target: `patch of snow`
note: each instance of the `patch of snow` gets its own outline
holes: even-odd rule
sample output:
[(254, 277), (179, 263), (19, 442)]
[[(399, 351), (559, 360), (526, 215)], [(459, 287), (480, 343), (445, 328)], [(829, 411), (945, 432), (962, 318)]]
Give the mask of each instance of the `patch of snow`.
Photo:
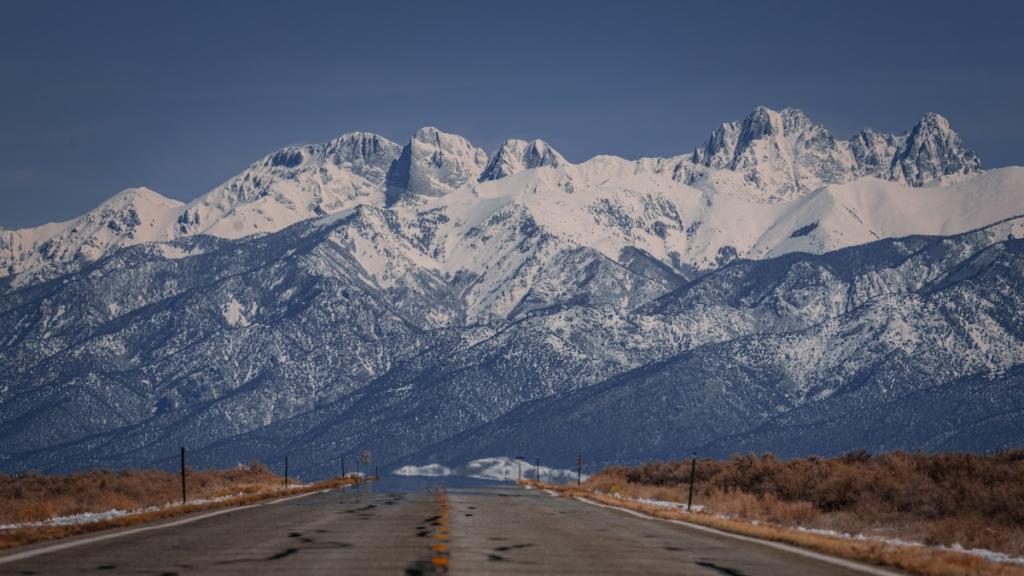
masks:
[[(181, 507), (186, 504), (178, 503), (168, 503), (161, 506), (153, 506), (129, 511), (116, 509), (96, 513), (90, 512), (73, 515), (57, 517), (42, 521), (0, 525), (0, 530), (13, 530), (25, 527), (60, 526), (81, 525), (157, 511)], [(234, 495), (229, 495), (206, 499), (187, 500), (187, 505), (198, 505), (221, 502), (245, 496), (246, 494), (241, 493)], [(266, 492), (275, 492), (285, 490), (285, 487), (271, 489)], [(286, 489), (306, 486), (302, 484), (293, 484)]]
[(852, 535), (831, 530), (813, 529), (801, 527), (796, 527), (799, 531), (847, 539), (868, 540), (901, 546), (910, 546), (942, 549), (965, 553), (984, 558), (994, 562), (1024, 565), (1024, 558), (982, 549), (966, 549), (957, 544), (947, 547), (942, 545), (930, 546), (917, 542), (907, 541), (899, 539), (870, 536), (859, 534)]
[(450, 476), (454, 474), (451, 469), (439, 464), (429, 464), (421, 466), (409, 465), (403, 466), (393, 471), (392, 474), (400, 476), (422, 476), (431, 477)]
[[(665, 501), (643, 498), (624, 497), (620, 494), (615, 493), (611, 493), (606, 495), (621, 500), (635, 502), (668, 510), (673, 510), (682, 512), (686, 512), (687, 505), (684, 503)], [(692, 505), (690, 512), (699, 512), (703, 511), (704, 507), (700, 505)], [(595, 494), (604, 495), (601, 491), (594, 489)]]
[(231, 300), (222, 307), (222, 313), (225, 320), (230, 326), (234, 327), (238, 326), (247, 327), (251, 324), (243, 314), (244, 307), (231, 296)]
[[(489, 480), (517, 480), (521, 471), (523, 479), (536, 479), (538, 468), (533, 464), (524, 459), (520, 461), (514, 458), (506, 457), (494, 457), (474, 460), (464, 465), (451, 468), (436, 463), (418, 466), (414, 465), (406, 465), (394, 471), (395, 475), (410, 476), (465, 476), (473, 478)], [(558, 469), (542, 466), (539, 469), (541, 481), (549, 481), (560, 480), (564, 482), (569, 479), (576, 480), (577, 474), (576, 470)], [(586, 481), (590, 475), (582, 474), (581, 480)]]
[(164, 258), (169, 259), (179, 259), (191, 256), (203, 255), (206, 252), (198, 247), (190, 251), (186, 251), (179, 247), (167, 244), (159, 244), (158, 246)]

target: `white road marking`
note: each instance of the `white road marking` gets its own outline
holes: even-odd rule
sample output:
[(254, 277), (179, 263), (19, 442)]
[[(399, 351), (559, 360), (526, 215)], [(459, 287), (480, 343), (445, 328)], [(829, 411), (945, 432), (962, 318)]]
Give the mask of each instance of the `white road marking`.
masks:
[(579, 501), (596, 506), (621, 511), (646, 520), (661, 520), (682, 526), (744, 541), (759, 544), (814, 559), (877, 576), (893, 576), (900, 573), (865, 565), (860, 563), (808, 550), (794, 546), (780, 543), (736, 534), (705, 526), (678, 520), (663, 519), (632, 510), (603, 504), (581, 497), (575, 497)]
[(544, 491), (553, 497), (558, 497), (561, 495), (560, 494), (552, 490), (548, 489), (544, 489)]
[(0, 557), (0, 564), (8, 563), (41, 555), (93, 543), (144, 532), (178, 526), (228, 513), (256, 507), (273, 505), (310, 495), (317, 492), (311, 492), (278, 499), (271, 502), (226, 508), (211, 513), (154, 526), (146, 526), (113, 533), (109, 533), (83, 539), (65, 542), (37, 549), (17, 553), (7, 556)]

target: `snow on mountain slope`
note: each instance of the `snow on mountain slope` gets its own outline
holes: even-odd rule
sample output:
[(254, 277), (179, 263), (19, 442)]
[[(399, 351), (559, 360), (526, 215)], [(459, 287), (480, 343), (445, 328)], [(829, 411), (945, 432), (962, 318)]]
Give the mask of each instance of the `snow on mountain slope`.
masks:
[[(230, 239), (274, 232), (301, 221), (346, 212), (360, 206), (391, 211), (378, 219), (379, 230), (370, 235), (364, 221), (359, 260), (383, 286), (390, 286), (412, 269), (403, 264), (381, 272), (381, 260), (394, 252), (370, 247), (369, 236), (391, 234), (413, 265), (448, 278), (474, 276), (476, 285), (466, 292), (483, 308), (514, 309), (548, 261), (585, 246), (620, 262), (624, 253), (645, 254), (687, 278), (726, 263), (736, 257), (763, 258), (796, 250), (818, 253), (877, 239), (916, 233), (956, 233), (1024, 212), (1015, 191), (1021, 175), (1013, 169), (968, 188), (955, 187), (961, 180), (975, 181), (981, 165), (940, 115), (927, 114), (907, 136), (877, 135), (867, 129), (847, 142), (838, 141), (798, 110), (774, 111), (761, 107), (742, 121), (724, 125), (690, 156), (632, 161), (603, 155), (574, 166), (543, 141), (510, 140), (489, 157), (462, 137), (423, 127), (404, 147), (373, 134), (351, 133), (326, 144), (287, 148), (266, 157), (224, 184), (184, 206), (149, 192), (119, 195), (78, 220), (21, 231), (0, 231), (0, 276), (19, 275), (16, 284), (53, 277), (127, 245), (204, 234)], [(131, 214), (137, 214), (147, 225), (139, 230)]]
[(187, 204), (165, 198), (146, 188), (130, 189), (118, 194), (83, 216), (71, 221), (18, 231), (0, 231), (0, 277), (20, 274), (18, 283), (51, 278), (76, 265), (94, 260), (121, 247), (153, 241), (166, 241), (197, 234), (206, 234), (229, 239), (277, 231), (297, 222), (338, 212), (359, 204), (384, 205), (384, 180), (388, 170), (401, 153), (402, 147), (374, 134), (352, 133), (325, 144), (287, 148), (267, 156), (224, 184)]
[(117, 194), (92, 211), (74, 220), (16, 231), (0, 231), (0, 265), (5, 275), (42, 268), (48, 265), (60, 265), (94, 260), (114, 249), (125, 246), (173, 238), (174, 216), (183, 204), (145, 188), (129, 188)]
[(962, 181), (981, 172), (981, 164), (973, 150), (965, 147), (946, 119), (934, 113), (927, 113), (907, 135), (895, 136), (875, 133), (867, 129), (845, 141), (837, 141), (823, 126), (813, 123), (801, 110), (787, 109), (777, 112), (760, 106), (741, 122), (725, 123), (689, 157), (648, 160), (648, 168), (704, 190), (735, 195), (756, 201), (769, 203), (791, 201), (824, 185), (846, 183), (866, 175), (915, 186), (946, 185)]
[(480, 181), (495, 180), (516, 174), (526, 170), (547, 166), (556, 167), (567, 163), (563, 157), (546, 143), (540, 140), (529, 142), (514, 140), (507, 140), (497, 152), (493, 154), (480, 177)]
[(791, 109), (776, 112), (760, 106), (740, 124), (724, 125), (712, 135), (712, 139), (693, 153), (694, 178), (702, 167), (719, 171), (728, 170), (727, 174), (735, 176), (729, 188), (755, 188), (760, 197), (768, 201), (786, 201), (826, 184), (846, 181), (849, 177), (848, 166), (852, 163), (846, 151), (823, 126), (813, 123), (802, 111)]
[[(828, 186), (790, 202), (773, 204), (755, 203), (731, 196), (716, 197), (710, 207), (703, 192), (650, 173), (600, 179), (579, 165), (528, 171), (459, 190), (424, 206), (446, 217), (427, 252), (435, 254), (440, 266), (450, 275), (470, 273), (481, 279), (473, 290), (487, 292), (510, 291), (505, 309), (531, 289), (531, 279), (522, 276), (532, 265), (537, 273), (558, 254), (581, 247), (593, 248), (614, 261), (620, 261), (626, 249), (637, 249), (684, 275), (689, 264), (698, 270), (715, 269), (737, 257), (763, 259), (792, 252), (823, 253), (880, 239), (912, 235), (949, 235), (963, 233), (1024, 212), (1024, 167), (994, 170), (970, 180), (944, 188), (912, 188), (874, 178), (863, 178), (845, 185)], [(603, 176), (617, 171), (602, 163)], [(510, 273), (521, 278), (512, 283)]]
[[(610, 338), (578, 351), (589, 354), (588, 366), (641, 351), (659, 349), (659, 361), (633, 360), (637, 369), (541, 402), (522, 403), (504, 416), (426, 450), (409, 461), (458, 462), (469, 453), (515, 453), (523, 446), (545, 446), (553, 453), (569, 446), (606, 463), (673, 457), (696, 450), (720, 458), (749, 449), (798, 456), (839, 453), (863, 445), (889, 450), (923, 445), (926, 450), (1019, 446), (1020, 381), (999, 383), (1024, 363), (1019, 259), (1023, 253), (1021, 218), (961, 236), (885, 240), (820, 256), (797, 254), (766, 261), (744, 261), (714, 272), (623, 317), (630, 326), (617, 325), (615, 314), (581, 306), (543, 316), (546, 339), (560, 351), (620, 330), (628, 339)], [(805, 429), (828, 427), (827, 435)], [(834, 421), (855, 424), (851, 427), (830, 425)], [(578, 318), (589, 312), (594, 324)], [(884, 434), (870, 431), (884, 425)]]
[[(673, 288), (628, 259), (629, 266), (544, 231), (550, 194), (511, 196), (500, 180), (475, 186), (481, 204), (494, 204), (473, 214), (361, 206), (275, 232), (230, 241), (206, 235), (125, 248), (57, 281), (19, 288), (0, 296), (0, 466), (4, 471), (159, 465), (186, 444), (205, 467), (254, 458), (279, 461), (285, 453), (326, 475), (340, 454), (371, 448), (384, 464), (470, 434), (458, 457), (529, 429), (544, 437), (552, 426), (570, 426), (595, 458), (642, 458), (719, 441), (725, 456), (739, 448), (729, 440), (808, 409), (831, 420), (852, 411), (874, 423), (893, 414), (891, 406), (909, 394), (937, 386), (928, 427), (912, 423), (899, 444), (836, 429), (826, 446), (763, 442), (753, 448), (830, 454), (857, 446), (915, 448), (941, 432), (966, 435), (965, 423), (933, 415), (970, 406), (979, 416), (999, 420), (999, 439), (973, 438), (983, 450), (1020, 440), (1019, 428), (1003, 408), (1019, 400), (1018, 387), (984, 388), (1024, 364), (1021, 274), (1024, 251), (1020, 218), (957, 237), (915, 237), (881, 241), (823, 255), (792, 254), (772, 260), (738, 261)], [(582, 199), (621, 189), (613, 181), (561, 195), (566, 212)], [(545, 461), (564, 442), (530, 442)], [(619, 212), (657, 206), (637, 194)], [(565, 174), (551, 167), (538, 169), (557, 186)], [(484, 272), (448, 275), (432, 263)], [(983, 391), (984, 399), (963, 395), (961, 381)], [(503, 316), (511, 322), (464, 322), (463, 316), (485, 320)], [(168, 244), (182, 257), (164, 257)], [(521, 409), (546, 413), (523, 418)], [(666, 191), (683, 186), (665, 179)], [(961, 450), (961, 440), (942, 445)], [(579, 410), (595, 415), (578, 421)]]
[(774, 217), (772, 224), (749, 250), (749, 257), (770, 257), (796, 251), (820, 254), (845, 247), (867, 243), (878, 239), (914, 235), (954, 235), (977, 229), (1008, 218), (1024, 215), (1024, 168), (1014, 167), (991, 171), (961, 183), (941, 188), (908, 188), (895, 183), (872, 178), (863, 178), (852, 183), (825, 187), (797, 201), (779, 206), (784, 209)]
[(387, 198), (389, 206), (400, 200), (415, 203), (425, 197), (442, 196), (472, 181), (477, 180), (488, 162), (488, 155), (481, 149), (477, 148), (460, 136), (444, 133), (432, 127), (425, 127), (416, 132), (397, 160), (390, 168), (387, 174)]
[(178, 217), (177, 237), (201, 233), (226, 238), (239, 238), (253, 234), (277, 231), (297, 222), (339, 212), (359, 204), (383, 205), (383, 185), (389, 169), (401, 153), (402, 147), (377, 135), (362, 133), (352, 133), (326, 144), (287, 148), (268, 156), (219, 187), (190, 203)]

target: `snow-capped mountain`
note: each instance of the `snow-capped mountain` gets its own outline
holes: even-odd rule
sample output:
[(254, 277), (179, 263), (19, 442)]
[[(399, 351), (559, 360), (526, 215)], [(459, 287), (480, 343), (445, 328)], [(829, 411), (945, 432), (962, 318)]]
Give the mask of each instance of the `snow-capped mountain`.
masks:
[[(388, 209), (405, 222), (418, 221), (423, 213), (446, 218), (466, 209), (482, 222), (509, 206), (553, 202), (578, 215), (591, 213), (594, 219), (550, 220), (544, 231), (566, 242), (578, 244), (582, 226), (596, 242), (617, 238), (616, 250), (635, 243), (636, 230), (645, 230), (642, 249), (676, 270), (709, 270), (732, 255), (755, 259), (780, 253), (780, 246), (761, 241), (762, 236), (778, 237), (776, 220), (827, 187), (840, 183), (901, 197), (904, 187), (878, 188), (876, 178), (914, 186), (956, 184), (980, 173), (980, 163), (940, 115), (928, 114), (905, 136), (876, 135), (868, 129), (845, 142), (835, 140), (824, 127), (813, 123), (800, 110), (773, 111), (760, 107), (743, 121), (724, 125), (690, 155), (667, 159), (625, 160), (605, 155), (573, 166), (545, 142), (510, 140), (489, 156), (462, 138), (431, 128), (420, 129), (404, 147), (372, 134), (353, 133), (326, 144), (287, 148), (267, 156), (221, 186), (185, 205), (150, 192), (125, 191), (78, 220), (21, 231), (0, 231), (0, 274), (19, 277), (14, 284), (49, 278), (124, 246), (201, 234), (232, 238), (275, 232), (295, 223), (363, 206)], [(905, 226), (895, 230), (837, 230), (823, 248), (832, 249), (899, 234), (937, 232), (930, 219), (904, 214)], [(945, 233), (961, 232), (992, 222), (973, 220), (945, 225)], [(1020, 202), (1000, 207), (1004, 216), (1024, 213)], [(831, 218), (829, 213), (810, 214), (801, 227)], [(482, 272), (474, 269), (454, 269), (438, 262), (450, 274)], [(132, 213), (150, 218), (140, 228)], [(432, 233), (435, 241), (455, 242)], [(864, 214), (850, 213), (850, 218), (864, 220)], [(876, 205), (898, 200), (878, 198)], [(440, 246), (425, 246), (426, 252), (435, 252)], [(816, 250), (806, 241), (801, 250)]]
[(556, 151), (543, 141), (539, 140), (528, 142), (512, 139), (505, 142), (499, 150), (492, 155), (479, 180), (484, 181), (496, 180), (528, 170), (547, 166), (556, 167), (567, 164), (566, 160)]
[(168, 199), (147, 188), (132, 188), (120, 192), (92, 211), (72, 221), (45, 225), (36, 228), (13, 231), (0, 230), (0, 260), (7, 275), (44, 270), (47, 276), (57, 275), (125, 246), (173, 238), (173, 215), (183, 204), (178, 201)]
[[(404, 146), (368, 133), (349, 134), (327, 144), (288, 148), (269, 155), (221, 186), (185, 205), (142, 188), (125, 191), (79, 219), (28, 230), (0, 231), (0, 335), (0, 470), (151, 466), (184, 444), (208, 465), (291, 456), (316, 474), (328, 472), (330, 455), (372, 448), (382, 463), (450, 465), (533, 447), (546, 459), (582, 449), (608, 462), (670, 455), (680, 445), (722, 455), (747, 447), (790, 454), (861, 447), (997, 448), (1024, 441), (1013, 423), (1024, 356), (1022, 258), (1024, 167), (983, 171), (942, 117), (928, 114), (904, 137), (864, 132), (840, 142), (797, 110), (758, 109), (744, 121), (725, 125), (693, 153), (675, 158), (627, 160), (604, 155), (573, 165), (545, 142), (509, 140), (490, 156), (459, 136), (424, 127)], [(918, 405), (958, 415), (937, 421), (921, 414)], [(827, 430), (818, 443), (800, 435), (801, 429)], [(893, 420), (890, 404), (911, 419), (902, 429)], [(850, 423), (854, 412), (870, 424)]]
[(202, 234), (225, 238), (236, 238), (277, 231), (295, 223), (337, 212), (362, 203), (375, 206), (384, 204), (385, 179), (391, 166), (402, 152), (402, 147), (376, 135), (352, 133), (326, 144), (287, 148), (267, 156), (224, 184), (187, 204), (165, 198), (148, 189), (130, 189), (120, 193), (89, 213), (71, 221), (18, 231), (0, 231), (0, 275), (21, 276), (14, 282), (19, 285), (39, 279), (48, 279), (125, 246), (162, 241)]
[(559, 285), (576, 296), (545, 308), (529, 301), (505, 323), (438, 322), (431, 314), (459, 315), (461, 279), (440, 282), (427, 270), (418, 285), (384, 288), (368, 281), (366, 272), (345, 246), (345, 233), (358, 222), (340, 218), (299, 224), (277, 233), (235, 240), (199, 236), (170, 243), (185, 256), (168, 260), (160, 244), (126, 248), (60, 280), (19, 289), (4, 297), (0, 321), (5, 338), (0, 365), (0, 470), (172, 465), (178, 446), (187, 445), (196, 465), (228, 465), (253, 458), (275, 463), (288, 453), (296, 470), (331, 474), (339, 456), (371, 448), (381, 464), (460, 464), (488, 454), (529, 451), (554, 464), (567, 453), (586, 453), (590, 465), (672, 456), (693, 451), (724, 457), (739, 449), (772, 450), (783, 455), (830, 454), (852, 448), (990, 449), (1018, 445), (1024, 339), (1024, 239), (1024, 219), (1018, 218), (961, 236), (884, 240), (819, 256), (798, 253), (767, 260), (734, 262), (695, 281), (655, 282), (649, 261), (625, 266), (587, 247), (561, 261)]
[(326, 144), (287, 148), (267, 156), (221, 186), (178, 209), (176, 216), (177, 229), (165, 240), (198, 234), (206, 234), (224, 238), (238, 238), (260, 233), (275, 232), (300, 221), (332, 214), (359, 204), (382, 205), (384, 200), (384, 188), (389, 169), (401, 153), (402, 147), (374, 134), (352, 133)]
[(389, 205), (399, 201), (416, 203), (426, 197), (437, 197), (444, 196), (468, 183), (476, 180), (487, 164), (488, 156), (483, 150), (475, 147), (462, 137), (444, 133), (431, 126), (416, 132), (409, 143), (402, 150), (401, 155), (389, 170), (387, 180), (388, 190), (387, 199)]
[(946, 185), (964, 180), (981, 172), (981, 164), (974, 152), (964, 146), (959, 136), (952, 131), (946, 119), (934, 113), (926, 114), (905, 136), (877, 135), (868, 128), (845, 141), (837, 141), (823, 126), (813, 123), (801, 110), (787, 109), (777, 112), (760, 107), (743, 121), (722, 125), (703, 146), (697, 148), (688, 163), (684, 160), (675, 168), (681, 181), (701, 188), (742, 194), (757, 201), (772, 202), (790, 201), (828, 184), (843, 184), (867, 176), (898, 182), (917, 187), (933, 184)]
[(777, 112), (762, 107), (757, 109), (741, 123), (725, 124), (714, 132), (710, 140), (695, 151), (691, 159), (693, 167), (686, 181), (691, 184), (699, 179), (717, 180), (716, 173), (726, 170), (726, 177), (734, 180), (730, 184), (746, 187), (754, 198), (775, 201), (791, 200), (827, 184), (847, 182), (851, 180), (853, 162), (845, 147), (820, 125), (812, 123), (802, 111), (790, 109)]

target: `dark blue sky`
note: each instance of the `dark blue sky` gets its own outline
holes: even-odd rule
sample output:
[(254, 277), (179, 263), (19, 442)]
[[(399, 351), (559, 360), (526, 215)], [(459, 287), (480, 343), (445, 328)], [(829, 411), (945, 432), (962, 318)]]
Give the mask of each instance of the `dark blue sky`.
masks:
[(291, 144), (324, 142), (351, 131), (372, 131), (403, 144), (417, 128), (430, 124), (493, 151), (505, 138), (544, 139), (575, 163), (601, 153), (633, 158), (688, 153), (722, 123), (743, 118), (757, 105), (801, 108), (841, 139), (868, 125), (877, 131), (903, 133), (928, 110), (943, 114), (988, 167), (1024, 164), (1024, 33), (1024, 4), (1012, 2), (596, 2), (289, 2), (5, 1), (0, 4), (0, 227), (18, 228), (76, 217), (127, 186), (144, 186), (186, 202), (208, 191), (268, 153)]

